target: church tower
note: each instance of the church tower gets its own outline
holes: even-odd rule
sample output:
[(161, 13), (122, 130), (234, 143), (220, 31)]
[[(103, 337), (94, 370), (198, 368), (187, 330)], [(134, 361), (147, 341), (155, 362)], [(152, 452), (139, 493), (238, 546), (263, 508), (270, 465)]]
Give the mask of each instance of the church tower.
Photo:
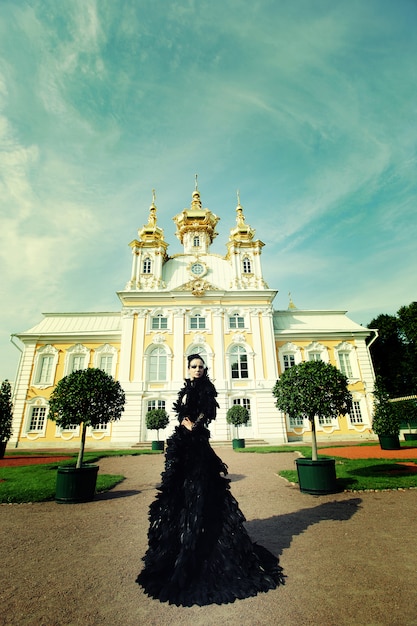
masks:
[(148, 221), (138, 232), (139, 240), (133, 240), (129, 245), (132, 249), (132, 268), (130, 280), (124, 290), (156, 290), (164, 287), (162, 276), (163, 265), (167, 258), (167, 252), (168, 244), (165, 242), (163, 230), (157, 226), (157, 208), (155, 204), (155, 192), (153, 189), (153, 198), (150, 207)]
[(238, 204), (236, 208), (236, 227), (231, 229), (227, 249), (228, 250), (226, 258), (231, 262), (233, 278), (231, 289), (268, 289), (268, 287), (263, 279), (260, 256), (264, 243), (259, 240), (254, 240), (255, 230), (245, 223), (245, 219), (238, 192)]

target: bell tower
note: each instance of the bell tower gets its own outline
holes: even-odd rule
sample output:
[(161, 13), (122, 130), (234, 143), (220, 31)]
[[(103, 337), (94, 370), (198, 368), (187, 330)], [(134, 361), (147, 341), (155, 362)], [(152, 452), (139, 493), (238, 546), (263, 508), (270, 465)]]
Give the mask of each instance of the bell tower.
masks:
[(152, 191), (152, 202), (149, 209), (149, 213), (148, 222), (138, 232), (139, 240), (135, 239), (129, 245), (133, 251), (131, 278), (124, 289), (128, 291), (135, 290), (156, 290), (163, 287), (162, 272), (164, 262), (167, 260), (167, 252), (168, 244), (165, 242), (163, 230), (157, 226), (157, 208), (155, 204), (155, 190)]
[(192, 199), (190, 209), (185, 209), (180, 213), (176, 215), (173, 219), (177, 227), (176, 235), (184, 247), (184, 254), (196, 255), (209, 253), (210, 245), (218, 233), (214, 230), (220, 218), (206, 208), (202, 208), (201, 200), (197, 182), (197, 174), (196, 176), (195, 188), (192, 194)]
[(229, 261), (231, 265), (233, 274), (231, 289), (269, 289), (263, 278), (260, 257), (264, 243), (259, 240), (254, 240), (255, 230), (246, 224), (242, 205), (241, 207), (239, 192), (237, 192), (237, 196), (238, 204), (236, 208), (236, 226), (230, 230), (229, 240), (227, 244), (227, 253), (226, 257)]

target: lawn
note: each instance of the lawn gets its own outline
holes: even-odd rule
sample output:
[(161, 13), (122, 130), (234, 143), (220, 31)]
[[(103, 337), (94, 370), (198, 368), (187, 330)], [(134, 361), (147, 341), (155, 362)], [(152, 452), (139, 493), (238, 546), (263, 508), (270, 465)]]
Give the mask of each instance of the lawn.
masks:
[[(55, 499), (56, 471), (58, 466), (74, 465), (77, 454), (73, 454), (74, 459), (50, 464), (20, 466), (16, 467), (1, 467), (0, 472), (0, 503), (18, 503), (47, 501)], [(116, 451), (117, 450), (106, 451), (88, 452), (84, 454), (84, 463), (94, 463), (105, 457), (116, 456), (136, 456), (140, 454), (161, 454), (146, 449), (132, 451), (128, 450)], [(102, 474), (98, 473), (96, 491), (101, 492), (109, 490), (125, 479), (123, 475)], [(22, 451), (14, 453), (21, 455)], [(51, 456), (50, 452), (44, 456)], [(38, 452), (33, 454), (40, 456)]]
[[(417, 465), (415, 459), (349, 459), (343, 458), (343, 446), (340, 446), (340, 455), (332, 457), (336, 459), (336, 473), (338, 485), (341, 490), (351, 491), (417, 488)], [(276, 452), (300, 452), (302, 456), (311, 458), (311, 448), (305, 445), (297, 446), (270, 446), (240, 449), (239, 452), (271, 453)], [(298, 483), (297, 469), (280, 471), (279, 475), (293, 483)], [(411, 447), (404, 443), (401, 448)]]
[[(335, 457), (337, 478), (340, 489), (350, 491), (417, 488), (417, 479), (416, 462), (412, 459), (343, 459), (343, 446), (340, 446), (340, 455)], [(32, 465), (16, 467), (4, 467), (0, 469), (0, 503), (13, 503), (36, 502), (53, 500), (55, 496), (56, 471), (58, 462), (43, 465)], [(84, 463), (94, 463), (105, 457), (126, 456), (133, 456), (145, 454), (162, 454), (145, 448), (144, 450), (118, 450), (87, 452), (84, 456)], [(297, 452), (306, 457), (311, 456), (311, 447), (304, 445), (292, 446), (267, 446), (239, 449), (238, 453), (263, 453)], [(107, 491), (122, 481), (124, 476), (98, 473), (97, 492)], [(279, 475), (294, 483), (298, 482), (296, 468), (280, 471)], [(76, 454), (73, 459), (59, 462), (59, 466), (74, 465)], [(23, 454), (14, 450), (13, 454)]]

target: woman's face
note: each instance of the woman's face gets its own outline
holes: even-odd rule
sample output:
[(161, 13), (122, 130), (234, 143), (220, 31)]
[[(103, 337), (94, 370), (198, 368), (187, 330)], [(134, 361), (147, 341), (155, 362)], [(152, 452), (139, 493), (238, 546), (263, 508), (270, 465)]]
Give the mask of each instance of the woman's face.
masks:
[(198, 358), (194, 358), (190, 363), (188, 367), (190, 379), (192, 380), (201, 378), (204, 374), (205, 367), (203, 361)]

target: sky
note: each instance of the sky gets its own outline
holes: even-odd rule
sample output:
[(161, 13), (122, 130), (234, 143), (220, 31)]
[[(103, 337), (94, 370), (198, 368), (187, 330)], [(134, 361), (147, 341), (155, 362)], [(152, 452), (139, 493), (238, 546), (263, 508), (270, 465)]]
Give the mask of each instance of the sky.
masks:
[(170, 255), (181, 252), (172, 217), (190, 205), (196, 172), (203, 205), (221, 217), (211, 251), (224, 255), (230, 230), (235, 226), (238, 189), (246, 220), (265, 244), (262, 255), (263, 274), (270, 288), (279, 290), (274, 302), (275, 309), (287, 309), (290, 295), (298, 309), (346, 310), (350, 318), (365, 326), (380, 313), (395, 314), (400, 307), (416, 300), (417, 274), (416, 148), (417, 140), (417, 3), (413, 0), (151, 0), (4, 0), (0, 1), (0, 380), (15, 379), (20, 353), (9, 337), (39, 323), (44, 312), (119, 311), (121, 305), (116, 293), (124, 288), (131, 275), (130, 243), (147, 219), (155, 188), (158, 224), (164, 231)]

